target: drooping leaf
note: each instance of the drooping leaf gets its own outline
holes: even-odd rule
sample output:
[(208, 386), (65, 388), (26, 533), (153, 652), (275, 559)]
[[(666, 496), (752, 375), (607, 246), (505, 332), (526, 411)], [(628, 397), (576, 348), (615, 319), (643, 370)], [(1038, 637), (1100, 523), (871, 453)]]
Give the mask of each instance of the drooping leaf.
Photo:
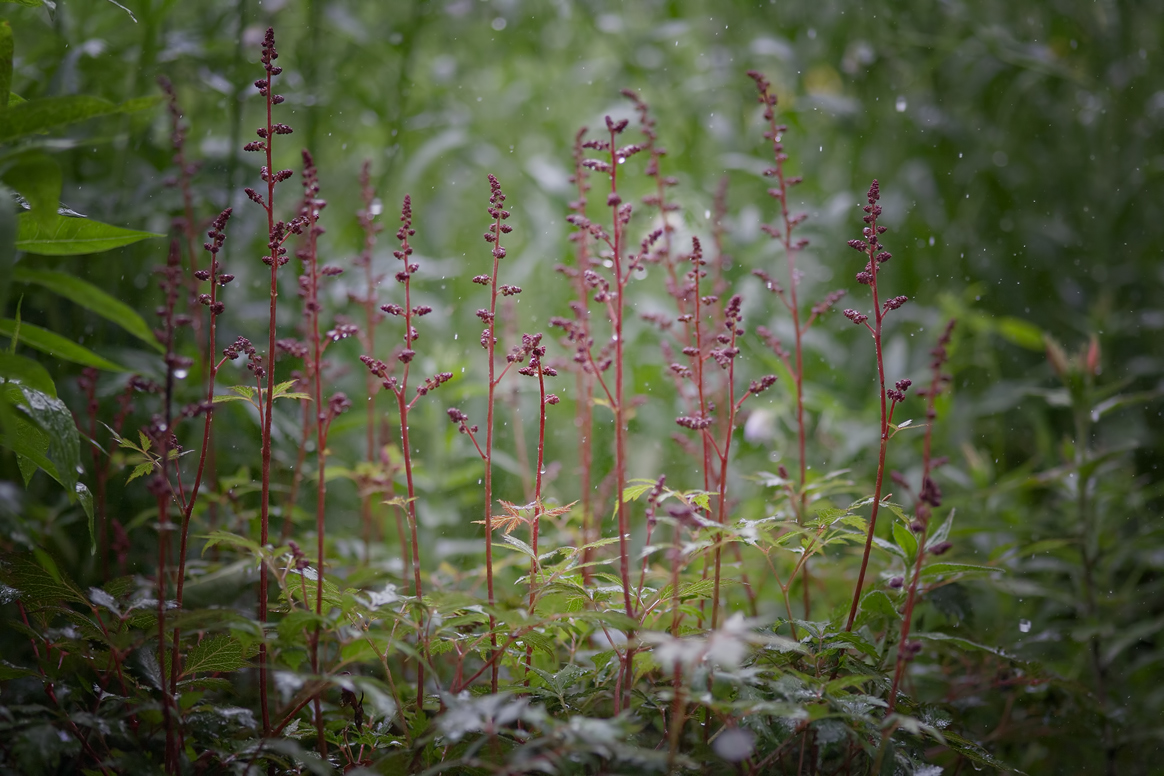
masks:
[(198, 673), (211, 673), (235, 671), (247, 665), (246, 651), (242, 643), (230, 636), (220, 635), (204, 639), (193, 647), (187, 656), (183, 667), (182, 676), (188, 676)]
[[(40, 466), (65, 488), (71, 499), (76, 496), (77, 472), (80, 465), (79, 436), (71, 413), (66, 405), (59, 399), (25, 385), (11, 383), (3, 385), (2, 398), (9, 408), (13, 408), (42, 432), (47, 444), (42, 453), (52, 465), (51, 469)], [(28, 436), (15, 431), (11, 434), (5, 433), (5, 447), (13, 444), (24, 445), (28, 440)], [(6, 421), (12, 421), (12, 414), (7, 414)], [(18, 450), (23, 456), (28, 453)]]
[(56, 215), (53, 219), (42, 224), (33, 218), (31, 212), (18, 215), (16, 248), (33, 254), (63, 256), (81, 255), (102, 252), (138, 242), (145, 239), (165, 236), (160, 234), (123, 228), (85, 218), (78, 218)]
[(57, 394), (55, 385), (48, 371), (39, 363), (31, 359), (18, 355), (0, 351), (0, 379), (25, 385), (55, 398)]
[(40, 151), (32, 151), (19, 155), (13, 164), (5, 170), (2, 179), (26, 199), (30, 207), (28, 217), (42, 227), (50, 227), (57, 217), (62, 181), (61, 169), (54, 159)]
[(14, 268), (13, 281), (42, 286), (97, 314), (160, 351), (165, 350), (157, 341), (151, 329), (134, 309), (92, 284), (73, 275), (61, 272), (34, 269), (21, 265)]
[(28, 555), (20, 555), (3, 558), (0, 562), (0, 580), (20, 593), (23, 600), (39, 604), (52, 604), (64, 600), (85, 604), (87, 599), (76, 586), (61, 574), (49, 555), (43, 554), (52, 570), (46, 569), (44, 561), (40, 562)]
[(20, 138), (44, 132), (95, 117), (148, 109), (160, 104), (160, 98), (155, 97), (137, 98), (118, 104), (96, 97), (80, 95), (70, 95), (31, 100), (15, 105), (10, 105), (0, 118), (0, 143), (7, 143)]
[[(19, 322), (19, 344), (29, 347), (60, 359), (66, 361), (109, 371), (126, 371), (125, 369), (88, 349), (62, 336), (43, 328), (24, 322)], [(0, 319), (0, 337), (14, 337), (18, 327), (17, 321), (10, 319)]]

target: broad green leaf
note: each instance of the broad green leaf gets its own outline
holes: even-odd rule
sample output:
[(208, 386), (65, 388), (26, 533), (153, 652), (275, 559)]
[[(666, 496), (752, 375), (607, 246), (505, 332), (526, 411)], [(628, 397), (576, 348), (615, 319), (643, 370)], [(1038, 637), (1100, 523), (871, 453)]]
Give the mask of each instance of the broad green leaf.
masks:
[[(63, 360), (110, 371), (125, 371), (124, 368), (110, 361), (58, 334), (22, 321), (19, 325), (19, 344), (26, 346)], [(0, 337), (14, 337), (17, 327), (17, 322), (11, 319), (0, 319)]]
[(61, 170), (57, 162), (46, 154), (38, 151), (32, 151), (17, 156), (14, 164), (4, 171), (2, 180), (26, 198), (31, 210), (27, 215), (40, 226), (45, 228), (50, 227), (57, 217), (62, 184)]
[(31, 359), (18, 355), (0, 351), (0, 379), (7, 381), (24, 384), (56, 399), (57, 394), (55, 386), (49, 372), (39, 363)]
[(211, 673), (235, 671), (247, 665), (244, 644), (229, 636), (220, 635), (204, 639), (193, 647), (187, 656), (183, 667), (182, 676), (187, 676), (199, 673)]
[(45, 132), (98, 116), (138, 111), (159, 105), (162, 99), (155, 97), (139, 98), (118, 104), (96, 97), (80, 95), (70, 95), (31, 100), (15, 105), (10, 105), (0, 119), (0, 143), (7, 143), (20, 138)]
[[(39, 7), (45, 4), (45, 0), (0, 0), (2, 2), (11, 3), (27, 7)], [(7, 21), (3, 24), (7, 27)]]
[(67, 273), (34, 269), (21, 265), (14, 269), (13, 280), (24, 283), (40, 285), (99, 315), (122, 328), (129, 333), (160, 351), (165, 350), (157, 341), (151, 329), (135, 310), (89, 282)]
[[(14, 51), (14, 44), (12, 31), (9, 21), (0, 22), (0, 112), (8, 107), (12, 78)], [(40, 5), (39, 0), (25, 0), (24, 4)]]
[(103, 252), (137, 242), (148, 238), (165, 236), (160, 234), (123, 228), (84, 218), (76, 218), (57, 215), (54, 220), (46, 224), (37, 223), (30, 212), (18, 215), (18, 224), (16, 245), (17, 249), (40, 255), (70, 256)]
[[(35, 453), (42, 453), (52, 466), (46, 468), (41, 460), (36, 463), (65, 488), (71, 499), (76, 496), (77, 472), (80, 465), (79, 436), (71, 413), (66, 405), (59, 399), (25, 385), (13, 383), (4, 385), (1, 400), (14, 412), (6, 413), (4, 444), (35, 461)], [(28, 433), (18, 425), (22, 415), (43, 434), (43, 441), (33, 441)], [(29, 450), (28, 445), (35, 445), (35, 450)]]

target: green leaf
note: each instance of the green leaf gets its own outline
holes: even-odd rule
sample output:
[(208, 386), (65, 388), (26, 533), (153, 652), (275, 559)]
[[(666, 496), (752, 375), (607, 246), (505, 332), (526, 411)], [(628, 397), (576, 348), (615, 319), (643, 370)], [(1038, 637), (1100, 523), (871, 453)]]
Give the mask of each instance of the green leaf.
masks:
[(965, 573), (1005, 573), (1004, 569), (996, 567), (972, 564), (954, 563), (933, 563), (923, 567), (921, 574), (922, 578), (927, 577)]
[(1033, 324), (1023, 319), (1012, 317), (1003, 317), (995, 322), (997, 332), (1006, 340), (1025, 349), (1042, 352), (1045, 348), (1042, 330)]
[[(13, 4), (29, 7), (39, 7), (44, 5), (44, 0), (0, 0), (0, 2), (15, 3)], [(9, 25), (5, 21), (4, 26)]]
[[(15, 263), (17, 228), (17, 217), (15, 209), (7, 206), (0, 207), (0, 316), (5, 312), (10, 286), (12, 269)], [(0, 202), (7, 203), (11, 201), (11, 192), (6, 186), (0, 185)]]
[(165, 351), (147, 324), (134, 309), (89, 282), (67, 273), (34, 269), (21, 265), (14, 269), (13, 280), (24, 283), (39, 285), (52, 291), (97, 314), (122, 328), (129, 333), (160, 351)]
[(498, 538), (532, 559), (535, 555), (531, 546), (516, 537), (507, 534), (503, 534)]
[(162, 101), (159, 97), (136, 98), (121, 104), (116, 104), (96, 97), (80, 95), (70, 95), (31, 100), (15, 105), (10, 105), (0, 118), (0, 143), (7, 143), (20, 138), (41, 133), (99, 116), (137, 111), (153, 107)]
[[(0, 22), (0, 112), (8, 107), (12, 79), (14, 52), (14, 44), (12, 31), (9, 21)], [(39, 0), (26, 0), (26, 3), (40, 4)]]
[(86, 515), (89, 534), (91, 542), (91, 554), (95, 555), (97, 551), (97, 539), (95, 521), (95, 513), (93, 495), (86, 485), (77, 481), (74, 487), (74, 493), (77, 499)]
[[(20, 414), (42, 432), (48, 444), (42, 449), (44, 456), (51, 463), (51, 467), (45, 467), (42, 462), (38, 462), (39, 466), (62, 485), (72, 499), (76, 497), (77, 472), (80, 465), (79, 436), (71, 413), (66, 405), (59, 399), (25, 385), (13, 383), (3, 385), (2, 401), (18, 412), (9, 414), (5, 418), (5, 446), (24, 446), (29, 442), (28, 435), (19, 433), (13, 428), (14, 433), (9, 433), (7, 429), (12, 427), (13, 415)], [(27, 451), (14, 448), (21, 455), (30, 455)]]
[(896, 621), (901, 618), (891, 598), (883, 591), (875, 590), (868, 593), (861, 599), (860, 608), (862, 614), (871, 617), (881, 617)]
[(42, 552), (38, 554), (41, 562), (28, 555), (12, 556), (5, 558), (0, 563), (0, 579), (7, 585), (19, 591), (23, 600), (39, 604), (51, 604), (66, 600), (85, 605), (88, 601), (76, 586), (62, 576), (51, 557)]
[[(58, 334), (22, 321), (19, 325), (19, 343), (65, 361), (111, 371), (126, 371), (124, 368), (110, 361)], [(0, 319), (0, 336), (11, 337), (15, 335), (18, 325), (13, 319)]]
[(246, 651), (242, 643), (226, 634), (204, 639), (192, 648), (186, 658), (182, 673), (183, 677), (199, 673), (214, 673), (235, 671), (247, 665)]
[(57, 217), (62, 184), (62, 177), (60, 167), (54, 159), (38, 150), (18, 155), (14, 164), (3, 172), (3, 180), (22, 195), (27, 200), (30, 207), (29, 217), (42, 227), (50, 227)]
[(908, 526), (899, 521), (895, 521), (892, 528), (894, 539), (897, 545), (903, 552), (907, 561), (912, 561), (916, 556), (918, 546), (916, 537)]
[(34, 220), (30, 212), (18, 215), (18, 224), (16, 245), (17, 249), (40, 255), (70, 256), (102, 252), (134, 243), (148, 238), (165, 236), (160, 234), (123, 228), (84, 218), (69, 217), (57, 215), (54, 220), (44, 224)]
[(944, 642), (967, 650), (987, 652), (1002, 657), (1013, 660), (1015, 658), (998, 648), (987, 646), (964, 638), (937, 632), (930, 633), (915, 633), (910, 637), (937, 642)]
[(21, 383), (50, 396), (56, 398), (57, 394), (55, 386), (49, 373), (44, 367), (34, 360), (18, 355), (0, 351), (0, 379), (16, 383)]

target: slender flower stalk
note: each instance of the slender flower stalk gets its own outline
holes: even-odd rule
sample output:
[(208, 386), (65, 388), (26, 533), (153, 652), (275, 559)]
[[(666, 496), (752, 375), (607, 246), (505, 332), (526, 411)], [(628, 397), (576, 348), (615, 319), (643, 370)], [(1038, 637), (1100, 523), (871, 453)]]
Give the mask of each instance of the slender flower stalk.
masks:
[[(796, 410), (798, 465), (797, 488), (790, 494), (797, 525), (803, 526), (807, 510), (807, 460), (806, 447), (807, 427), (805, 419), (803, 341), (804, 335), (818, 318), (829, 310), (844, 294), (844, 290), (834, 291), (813, 307), (807, 319), (803, 317), (799, 299), (799, 289), (804, 274), (796, 266), (797, 255), (810, 244), (807, 238), (793, 238), (793, 232), (807, 217), (807, 213), (791, 214), (788, 200), (789, 190), (803, 181), (800, 177), (786, 175), (785, 164), (789, 160), (781, 140), (788, 127), (776, 123), (775, 111), (777, 96), (771, 92), (771, 83), (758, 71), (749, 71), (748, 75), (755, 81), (758, 91), (758, 101), (764, 105), (763, 116), (767, 126), (763, 136), (771, 142), (775, 165), (765, 170), (763, 175), (775, 179), (777, 185), (767, 191), (780, 205), (780, 214), (776, 224), (763, 224), (764, 231), (781, 244), (786, 259), (788, 280), (787, 290), (761, 269), (754, 272), (782, 302), (792, 318), (794, 338), (792, 355), (786, 353), (778, 340), (765, 330), (761, 332), (792, 377)], [(809, 619), (811, 610), (809, 563), (806, 558), (802, 565), (804, 618)]]
[(907, 297), (899, 296), (880, 301), (878, 281), (880, 267), (893, 256), (884, 250), (879, 238), (888, 228), (877, 223), (883, 209), (877, 204), (880, 197), (878, 180), (874, 179), (868, 191), (864, 218), (863, 239), (849, 240), (849, 246), (865, 254), (867, 262), (863, 271), (857, 273), (856, 278), (859, 283), (870, 286), (872, 296), (874, 320), (872, 326), (868, 321), (868, 316), (852, 309), (845, 309), (844, 316), (857, 325), (864, 325), (874, 339), (879, 385), (880, 415), (880, 440), (875, 487), (863, 556), (846, 625), (846, 631), (851, 631), (857, 614), (880, 506), (888, 443), (890, 438), (893, 410), (904, 397), (904, 393), (910, 384), (908, 380), (899, 381), (894, 389), (887, 389), (883, 356), (883, 324), (886, 316), (906, 303)]
[[(506, 365), (498, 374), (495, 361), (497, 305), (498, 295), (513, 296), (521, 293), (521, 287), (498, 284), (500, 260), (506, 256), (506, 250), (501, 244), (501, 236), (512, 232), (512, 227), (505, 223), (512, 213), (504, 207), (506, 197), (497, 178), (492, 173), (488, 177), (491, 189), (488, 212), (492, 221), (484, 235), (485, 241), (493, 246), (491, 253), (493, 261), (491, 275), (477, 275), (472, 279), (475, 284), (488, 286), (490, 290), (490, 308), (477, 310), (477, 317), (485, 324), (479, 341), (487, 355), (487, 410), (485, 444), (483, 449), (476, 438), (478, 426), (468, 426), (468, 416), (456, 408), (448, 410), (449, 418), (459, 425), (460, 432), (468, 434), (484, 463), (485, 541), (487, 594), (490, 607), (496, 605), (492, 548), (493, 452), (496, 388), (516, 360), (514, 353), (508, 356)], [(499, 662), (497, 658), (496, 617), (490, 612), (490, 638), (492, 653), (489, 659), (491, 667), (491, 691), (497, 693), (499, 678)]]
[[(265, 153), (266, 164), (261, 167), (261, 178), (266, 184), (266, 196), (261, 195), (251, 188), (244, 189), (248, 197), (265, 210), (268, 228), (268, 253), (263, 260), (270, 270), (267, 366), (265, 391), (261, 392), (261, 484), (260, 507), (260, 546), (267, 547), (269, 533), (274, 387), (274, 361), (276, 350), (276, 318), (278, 291), (278, 269), (289, 261), (283, 244), (289, 235), (302, 230), (298, 220), (290, 224), (277, 220), (275, 210), (275, 186), (293, 176), (291, 170), (273, 171), (273, 140), (275, 135), (291, 134), (290, 126), (273, 121), (273, 108), (284, 101), (284, 97), (273, 92), (273, 79), (283, 71), (273, 63), (278, 57), (273, 29), (269, 27), (264, 37), (261, 60), (266, 75), (254, 84), (265, 100), (266, 123), (256, 131), (260, 139), (246, 144), (243, 150)], [(259, 644), (258, 663), (260, 702), (263, 735), (267, 736), (272, 731), (268, 698), (268, 663), (266, 642), (264, 638)], [(264, 563), (259, 571), (258, 611), (260, 623), (266, 623), (268, 618), (268, 583), (267, 570)]]
[[(321, 675), (319, 648), (326, 564), (325, 555), (325, 518), (327, 445), (330, 426), (335, 417), (351, 405), (343, 393), (332, 394), (325, 406), (322, 387), (323, 355), (326, 344), (355, 334), (355, 327), (350, 324), (338, 326), (324, 337), (321, 333), (320, 279), (342, 273), (338, 267), (320, 266), (318, 260), (318, 239), (325, 230), (318, 224), (320, 213), (327, 203), (319, 197), (318, 174), (311, 154), (305, 149), (302, 153), (304, 167), (303, 178), (304, 198), (300, 216), (307, 242), (298, 253), (305, 267), (300, 282), (307, 322), (310, 353), (309, 369), (316, 436), (317, 463), (316, 512), (317, 568), (315, 607), (316, 623), (310, 642), (311, 665), (314, 675)], [(319, 694), (313, 700), (317, 739), (317, 747), (321, 756), (327, 758), (327, 747)]]
[[(175, 597), (177, 610), (182, 611), (190, 522), (208, 466), (212, 445), (212, 438), (215, 384), (218, 372), (226, 357), (209, 363), (205, 401), (194, 409), (204, 415), (202, 443), (194, 479), (189, 493), (182, 494), (180, 535)], [(233, 211), (228, 207), (213, 222), (207, 234), (209, 240), (203, 247), (210, 255), (210, 270), (194, 270), (196, 280), (210, 283), (209, 293), (199, 293), (198, 302), (209, 310), (206, 346), (209, 353), (214, 353), (216, 346), (217, 320), (225, 311), (225, 304), (218, 299), (218, 288), (230, 283), (235, 276), (222, 272), (218, 256), (222, 250), (225, 239), (225, 226)], [(180, 664), (180, 629), (175, 627), (172, 637), (170, 692), (176, 696)]]
[[(592, 582), (594, 549), (591, 545), (598, 537), (592, 493), (592, 470), (593, 404), (595, 380), (592, 368), (584, 352), (592, 345), (589, 304), (590, 298), (585, 273), (592, 272), (591, 237), (587, 229), (577, 229), (568, 237), (575, 245), (575, 264), (572, 268), (560, 264), (556, 269), (570, 278), (575, 297), (570, 303), (573, 320), (556, 317), (550, 319), (550, 325), (560, 327), (564, 330), (568, 342), (575, 346), (575, 424), (579, 440), (579, 487), (582, 516), (582, 553), (581, 562), (583, 582), (588, 585)], [(577, 198), (570, 203), (571, 214), (585, 218), (590, 187), (587, 168), (583, 164), (585, 157), (583, 143), (587, 128), (583, 126), (576, 134), (573, 147), (574, 170), (570, 180), (576, 186)]]
[[(176, 309), (180, 290), (184, 287), (179, 244), (177, 240), (172, 240), (166, 265), (159, 269), (163, 303), (157, 310), (163, 325), (154, 333), (164, 348), (165, 380), (163, 387), (162, 412), (151, 420), (148, 434), (157, 450), (158, 471), (150, 483), (151, 494), (156, 498), (158, 516), (157, 627), (157, 657), (161, 678), (163, 727), (165, 734), (165, 769), (167, 773), (176, 773), (178, 768), (177, 722), (175, 718), (179, 713), (166, 668), (166, 625), (169, 534), (174, 527), (169, 517), (169, 509), (175, 495), (170, 479), (171, 462), (180, 452), (173, 429), (173, 405), (176, 371), (190, 368), (191, 360), (176, 353), (176, 337), (178, 326), (190, 324), (189, 317), (177, 314)], [(170, 672), (176, 671), (176, 665), (170, 665)]]
[[(363, 207), (358, 211), (357, 216), (363, 235), (362, 249), (354, 264), (364, 270), (364, 291), (362, 295), (352, 294), (348, 299), (360, 305), (364, 313), (364, 323), (360, 330), (360, 345), (366, 353), (376, 353), (375, 328), (385, 317), (377, 308), (375, 290), (384, 278), (375, 272), (373, 256), (378, 234), (384, 227), (376, 220), (380, 206), (371, 182), (371, 162), (366, 160), (361, 169), (360, 182)], [(373, 467), (377, 461), (377, 415), (374, 397), (378, 389), (376, 377), (369, 372), (366, 377), (367, 400), (366, 404), (365, 455), (368, 466)], [(375, 479), (370, 473), (359, 481), (361, 504), (361, 524), (367, 562), (374, 533), (374, 511)], [(403, 542), (401, 548), (407, 560), (407, 549)]]
[(936, 463), (932, 456), (933, 428), (937, 418), (936, 398), (950, 381), (950, 376), (942, 371), (948, 356), (948, 348), (956, 322), (952, 318), (947, 324), (935, 347), (931, 352), (931, 379), (929, 388), (925, 391), (927, 424), (923, 443), (922, 476), (915, 506), (915, 518), (910, 527), (917, 535), (918, 550), (902, 615), (902, 623), (893, 681), (889, 696), (887, 713), (892, 714), (896, 706), (897, 697), (906, 664), (920, 649), (920, 643), (909, 641), (909, 637), (924, 559), (927, 554), (940, 555), (949, 550), (950, 544), (944, 540), (928, 546), (929, 528), (932, 511), (941, 505), (941, 490), (931, 475)]
[[(426, 378), (423, 384), (417, 387), (414, 396), (408, 398), (408, 387), (411, 364), (416, 355), (413, 346), (418, 336), (412, 320), (432, 313), (432, 308), (426, 305), (412, 305), (411, 279), (420, 267), (410, 259), (413, 252), (410, 240), (415, 234), (412, 224), (411, 196), (405, 195), (400, 218), (402, 224), (396, 234), (401, 246), (393, 255), (403, 263), (403, 269), (395, 274), (395, 278), (404, 288), (404, 305), (388, 304), (381, 306), (382, 312), (404, 319), (404, 347), (396, 353), (396, 359), (402, 366), (401, 377), (391, 376), (389, 365), (369, 355), (361, 355), (361, 360), (373, 375), (379, 379), (383, 387), (393, 393), (396, 399), (407, 490), (406, 509), (411, 530), (413, 591), (419, 605), (423, 597), (416, 504), (409, 422), (409, 413), (420, 398), (453, 378), (451, 373), (445, 372)], [(427, 658), (418, 661), (416, 709), (423, 710), (424, 694), (424, 664)], [(426, 652), (422, 626), (418, 631), (422, 655)]]
[[(538, 556), (540, 519), (544, 510), (542, 499), (543, 478), (545, 465), (546, 406), (559, 404), (559, 398), (554, 394), (546, 394), (545, 377), (553, 377), (557, 375), (556, 369), (545, 364), (546, 348), (541, 342), (542, 334), (523, 335), (522, 349), (529, 353), (529, 364), (518, 369), (520, 375), (537, 378), (539, 389), (539, 428), (537, 461), (530, 535), (533, 554), (531, 560), (529, 584), (529, 612), (534, 612), (537, 591), (536, 578), (539, 571)], [(526, 655), (527, 672), (532, 665), (533, 646), (528, 645)]]

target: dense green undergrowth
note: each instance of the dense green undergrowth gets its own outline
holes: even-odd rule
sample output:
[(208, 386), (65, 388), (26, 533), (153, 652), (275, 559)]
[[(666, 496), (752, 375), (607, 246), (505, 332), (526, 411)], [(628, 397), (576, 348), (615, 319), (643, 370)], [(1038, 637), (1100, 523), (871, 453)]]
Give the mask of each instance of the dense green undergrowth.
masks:
[[(670, 145), (695, 143), (683, 121), (649, 106), (650, 81), (610, 95), (592, 125), (525, 154), (525, 174), (551, 188), (557, 200), (537, 199), (503, 161), (496, 175), (416, 177), (432, 147), (392, 150), (387, 164), (416, 188), (398, 204), (377, 192), (384, 162), (335, 156), (348, 127), (337, 117), (326, 136), (299, 89), (313, 72), (266, 31), (240, 33), (235, 64), (250, 62), (257, 133), (241, 135), (222, 172), (246, 194), (221, 196), (199, 164), (200, 117), (182, 85), (136, 83), (128, 100), (39, 92), (21, 52), (23, 16), (0, 28), (0, 175), (6, 188), (2, 228), (0, 459), (0, 770), (15, 773), (704, 773), (1150, 773), (1161, 735), (1160, 487), (1153, 472), (1160, 364), (1141, 358), (1134, 370), (1112, 363), (1131, 339), (1091, 327), (1047, 332), (1014, 311), (983, 311), (977, 286), (921, 287), (912, 280), (927, 246), (892, 208), (906, 206), (894, 183), (862, 183), (859, 196), (812, 181), (810, 122), (785, 84), (739, 68), (726, 83), (748, 136), (738, 175), (701, 179)], [(104, 165), (140, 155), (169, 177), (156, 202), (137, 201), (112, 225), (68, 209), (69, 150), (99, 139), (90, 120), (123, 123), (87, 187), (115, 189)], [(419, 4), (402, 41), (410, 47), (429, 8)], [(335, 173), (304, 149), (304, 133), (336, 163)], [(505, 15), (481, 23), (500, 34)]]

